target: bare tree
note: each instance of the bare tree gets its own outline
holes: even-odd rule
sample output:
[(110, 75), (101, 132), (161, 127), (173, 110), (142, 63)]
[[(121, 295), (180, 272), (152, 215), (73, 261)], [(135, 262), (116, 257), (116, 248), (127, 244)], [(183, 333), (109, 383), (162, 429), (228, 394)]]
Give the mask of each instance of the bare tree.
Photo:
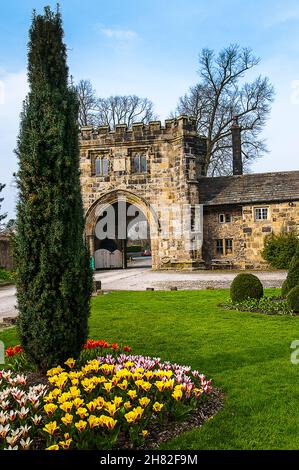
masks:
[[(3, 227), (3, 225), (1, 221), (3, 221), (7, 216), (7, 214), (6, 213), (2, 214), (0, 212), (0, 231)], [(4, 189), (6, 185), (0, 183), (0, 194), (3, 189)], [(0, 199), (0, 210), (1, 208), (1, 203), (2, 203), (4, 199), (2, 196)]]
[(78, 117), (79, 125), (82, 126), (94, 125), (96, 122), (96, 110), (97, 100), (96, 93), (92, 86), (91, 82), (88, 80), (80, 80), (76, 87), (78, 99), (79, 99), (79, 113)]
[(118, 124), (126, 124), (129, 128), (135, 122), (142, 122), (147, 123), (158, 118), (154, 112), (153, 102), (146, 98), (141, 98), (135, 95), (121, 96), (112, 96), (105, 98), (98, 98), (90, 80), (81, 80), (76, 87), (79, 103), (79, 126), (96, 125), (109, 125), (112, 130)]
[(97, 104), (97, 119), (99, 125), (108, 125), (113, 129), (118, 124), (126, 124), (129, 128), (135, 122), (139, 122), (148, 123), (149, 121), (157, 119), (157, 117), (154, 112), (153, 102), (146, 98), (141, 98), (135, 95), (129, 95), (127, 96), (111, 96), (107, 98), (99, 98)]
[(213, 176), (232, 173), (232, 154), (231, 127), (234, 116), (238, 116), (242, 131), (242, 150), (245, 170), (249, 168), (251, 162), (267, 151), (265, 141), (259, 137), (269, 116), (274, 95), (274, 90), (268, 79), (258, 76), (252, 83), (244, 83), (243, 79), (246, 73), (259, 64), (260, 59), (255, 57), (250, 49), (241, 48), (237, 45), (231, 45), (221, 51), (217, 57), (212, 50), (203, 49), (199, 58), (199, 69), (200, 83), (190, 88), (189, 92), (179, 99), (175, 115), (180, 114), (192, 115), (196, 118), (198, 133), (207, 136), (207, 156), (205, 164), (205, 173)]

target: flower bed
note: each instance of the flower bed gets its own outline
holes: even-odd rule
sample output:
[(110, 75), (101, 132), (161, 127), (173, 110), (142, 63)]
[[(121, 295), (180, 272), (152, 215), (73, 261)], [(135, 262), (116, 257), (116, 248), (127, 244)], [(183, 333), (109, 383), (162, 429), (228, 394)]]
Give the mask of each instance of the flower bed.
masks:
[(289, 306), (286, 300), (278, 298), (267, 297), (263, 297), (259, 300), (255, 299), (251, 299), (245, 300), (241, 302), (234, 302), (230, 299), (225, 303), (220, 306), (226, 309), (231, 310), (246, 311), (267, 314), (268, 315), (296, 315)]
[[(212, 388), (211, 381), (198, 371), (186, 366), (161, 361), (160, 359), (129, 354), (132, 349), (128, 346), (121, 348), (116, 342), (111, 345), (104, 341), (89, 340), (84, 347), (79, 360), (68, 359), (63, 366), (55, 367), (47, 372), (47, 385), (38, 384), (28, 388), (28, 377), (7, 371), (1, 371), (0, 394), (0, 448), (13, 449), (41, 448), (49, 450), (133, 448), (145, 446), (147, 441), (151, 441), (157, 429), (167, 429), (166, 438), (171, 437), (171, 427), (178, 433), (178, 427), (173, 425), (174, 421), (192, 423), (192, 419), (200, 409), (202, 419), (193, 421), (193, 425), (200, 424), (204, 421), (202, 410), (207, 409), (207, 418), (219, 409), (220, 403), (219, 397)], [(14, 355), (8, 352), (16, 365), (16, 356), (24, 354), (18, 347)], [(217, 400), (217, 406), (209, 406)]]

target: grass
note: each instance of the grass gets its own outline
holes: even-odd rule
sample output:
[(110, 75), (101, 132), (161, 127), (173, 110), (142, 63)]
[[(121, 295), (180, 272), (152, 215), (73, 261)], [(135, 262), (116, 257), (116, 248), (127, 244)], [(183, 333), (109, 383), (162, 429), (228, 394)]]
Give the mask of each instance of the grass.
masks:
[[(299, 317), (281, 316), (269, 316), (261, 314), (223, 310), (217, 305), (228, 298), (227, 290), (209, 291), (145, 292), (116, 292), (102, 296), (93, 299), (92, 314), (90, 321), (90, 336), (96, 338), (104, 338), (110, 341), (121, 341), (132, 346), (134, 353), (159, 356), (163, 359), (191, 365), (202, 370), (214, 380), (214, 384), (222, 389), (226, 394), (225, 406), (220, 413), (201, 428), (190, 431), (164, 445), (163, 449), (299, 449), (299, 414), (298, 401), (299, 395), (298, 366), (292, 364), (290, 360), (291, 351), (290, 346), (292, 341), (299, 338)], [(8, 345), (17, 343), (15, 329), (10, 329), (0, 333), (0, 338)], [(275, 296), (276, 290), (267, 290), (268, 294)]]

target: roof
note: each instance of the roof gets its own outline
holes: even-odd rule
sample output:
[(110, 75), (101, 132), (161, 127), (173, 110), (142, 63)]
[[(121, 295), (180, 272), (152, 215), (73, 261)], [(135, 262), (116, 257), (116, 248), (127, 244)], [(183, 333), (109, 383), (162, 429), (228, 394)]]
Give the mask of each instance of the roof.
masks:
[(230, 204), (238, 204), (283, 201), (299, 200), (299, 171), (290, 171), (288, 172), (262, 173), (256, 174), (246, 174), (238, 176), (204, 177), (200, 178), (199, 183), (200, 202), (207, 206)]

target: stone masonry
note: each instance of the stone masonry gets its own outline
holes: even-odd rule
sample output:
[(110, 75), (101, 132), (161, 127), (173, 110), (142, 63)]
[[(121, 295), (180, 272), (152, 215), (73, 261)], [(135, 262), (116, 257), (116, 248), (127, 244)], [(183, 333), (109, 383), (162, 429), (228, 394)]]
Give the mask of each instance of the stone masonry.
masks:
[[(91, 254), (95, 253), (95, 228), (98, 218), (98, 209), (105, 204), (114, 204), (118, 200), (123, 198), (130, 204), (135, 204), (149, 221), (152, 235), (155, 231), (155, 237), (150, 236), (153, 262), (153, 269), (192, 269), (203, 264), (201, 250), (188, 250), (183, 240), (173, 237), (164, 237), (161, 231), (161, 222), (167, 211), (176, 206), (199, 204), (198, 180), (201, 175), (206, 148), (206, 140), (197, 136), (195, 120), (182, 115), (177, 119), (164, 121), (166, 126), (162, 127), (160, 121), (152, 122), (147, 125), (135, 124), (129, 129), (123, 125), (118, 125), (112, 133), (108, 127), (101, 127), (95, 130), (90, 127), (81, 128), (81, 178), (84, 208), (86, 212), (86, 236)], [(146, 168), (135, 171), (134, 160), (140, 156), (146, 159)], [(100, 159), (105, 168), (101, 174), (101, 168), (97, 166)], [(152, 216), (151, 206), (155, 207), (155, 216)], [(170, 233), (173, 228), (170, 221)]]
[[(159, 270), (170, 269), (189, 270), (202, 268), (204, 264), (208, 267), (215, 261), (229, 262), (231, 266), (242, 269), (264, 269), (266, 265), (261, 256), (265, 236), (271, 232), (278, 233), (282, 231), (297, 230), (299, 225), (299, 171), (257, 174), (238, 175), (223, 177), (203, 177), (204, 160), (206, 149), (206, 139), (197, 135), (195, 120), (186, 116), (182, 116), (176, 119), (166, 120), (164, 127), (159, 120), (145, 125), (137, 122), (129, 129), (123, 125), (117, 125), (115, 131), (110, 131), (109, 127), (100, 127), (96, 129), (85, 127), (81, 129), (80, 144), (81, 180), (84, 206), (86, 215), (86, 238), (92, 256), (100, 248), (94, 231), (99, 218), (99, 210), (109, 204), (116, 204), (120, 199), (133, 204), (143, 213), (150, 226), (153, 269)], [(196, 249), (188, 247), (183, 239), (171, 235), (173, 227), (169, 220), (170, 236), (165, 237), (161, 227), (168, 211), (175, 207), (182, 208), (187, 205), (192, 206), (203, 204), (203, 247)], [(125, 254), (125, 243), (120, 248)], [(136, 172), (136, 158), (139, 165)]]

